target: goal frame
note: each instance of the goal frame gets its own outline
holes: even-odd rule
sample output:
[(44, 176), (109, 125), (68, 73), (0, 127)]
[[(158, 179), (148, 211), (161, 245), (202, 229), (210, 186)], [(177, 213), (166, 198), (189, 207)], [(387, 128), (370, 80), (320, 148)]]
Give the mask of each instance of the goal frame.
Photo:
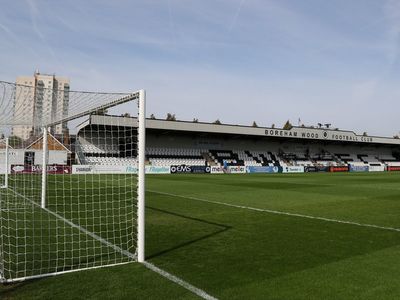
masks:
[[(50, 211), (46, 206), (47, 171), (46, 170), (48, 162), (47, 138), (50, 127), (90, 115), (99, 111), (107, 109), (131, 101), (138, 105), (137, 126), (137, 199), (136, 215), (137, 229), (136, 253), (124, 253), (134, 258), (138, 263), (145, 263), (145, 158), (146, 136), (146, 94), (145, 90), (140, 90), (129, 95), (91, 109), (83, 112), (55, 122), (46, 124), (42, 127), (43, 141), (42, 171), (41, 186), (41, 200), (39, 205), (43, 210), (52, 214), (57, 214)], [(48, 277), (68, 273), (91, 269), (102, 268), (128, 263), (130, 262), (74, 269), (50, 273), (40, 274), (31, 276), (15, 278), (6, 278), (3, 269), (2, 245), (0, 245), (0, 283), (7, 283), (18, 282), (38, 278)], [(5, 174), (4, 185), (0, 184), (0, 188), (8, 189), (9, 163), (9, 152), (10, 150), (9, 139), (7, 136), (5, 151)], [(78, 226), (68, 220), (64, 220), (74, 226)], [(90, 235), (92, 233), (86, 232)]]
[(8, 184), (9, 168), (9, 138), (5, 138), (5, 150), (4, 154), (5, 158), (4, 165), (4, 172), (5, 170), (4, 177), (4, 184), (1, 184), (0, 182), (0, 189), (4, 189), (8, 188)]

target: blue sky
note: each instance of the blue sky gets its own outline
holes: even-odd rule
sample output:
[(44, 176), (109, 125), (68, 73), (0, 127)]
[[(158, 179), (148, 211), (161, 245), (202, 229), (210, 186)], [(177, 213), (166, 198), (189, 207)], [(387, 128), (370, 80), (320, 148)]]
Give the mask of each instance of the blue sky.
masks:
[(393, 135), (399, 133), (400, 97), (400, 1), (355, 0), (351, 1), (282, 0), (152, 1), (116, 0), (112, 1), (38, 0), (17, 0), (4, 2), (0, 13), (0, 80), (13, 81), (19, 75), (30, 75), (37, 69), (44, 73), (53, 73), (70, 78), (72, 90), (120, 91), (125, 92), (143, 88), (147, 90), (148, 102), (148, 114), (153, 113), (158, 117), (165, 117), (167, 112), (175, 113), (179, 119), (191, 120), (195, 117), (202, 121), (213, 121), (218, 118), (224, 123), (243, 124), (250, 125), (254, 119), (260, 125), (269, 126), (273, 123), (280, 127), (288, 118), (296, 125), (299, 119), (306, 125), (328, 122), (342, 129), (353, 129), (360, 133), (366, 131), (372, 135)]

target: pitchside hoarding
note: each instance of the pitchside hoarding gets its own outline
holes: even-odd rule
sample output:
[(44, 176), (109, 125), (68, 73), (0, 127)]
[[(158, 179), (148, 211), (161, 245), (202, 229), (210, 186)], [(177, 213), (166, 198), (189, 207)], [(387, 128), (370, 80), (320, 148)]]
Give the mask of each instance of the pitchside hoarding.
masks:
[(347, 166), (330, 166), (329, 168), (329, 172), (347, 172), (349, 171), (349, 167)]
[(400, 166), (388, 166), (387, 169), (389, 171), (400, 171)]
[(211, 167), (207, 166), (197, 166), (179, 165), (174, 165), (170, 167), (170, 172), (171, 174), (194, 173), (211, 173)]
[(283, 168), (282, 172), (285, 173), (304, 173), (304, 166), (286, 166), (288, 167), (283, 167)]
[(224, 174), (224, 168), (219, 166), (211, 166), (211, 174)]
[(349, 172), (369, 172), (369, 166), (367, 165), (355, 165), (349, 164)]
[(242, 166), (228, 166), (227, 169), (227, 173), (236, 174), (241, 174), (246, 173), (246, 167)]
[[(75, 174), (138, 174), (138, 169), (134, 166), (125, 166), (103, 165), (72, 165), (72, 173)], [(146, 174), (170, 174), (170, 167), (146, 166), (145, 169)]]
[[(42, 174), (42, 166), (40, 165), (34, 165), (30, 166), (26, 165), (12, 165), (11, 168), (11, 174)], [(50, 165), (48, 166), (47, 167), (47, 174), (71, 174), (71, 168), (70, 166), (60, 165)]]
[(370, 165), (369, 168), (369, 172), (381, 172), (385, 171), (385, 167), (384, 165), (374, 166)]
[(247, 173), (278, 173), (282, 172), (282, 167), (274, 166), (247, 166), (246, 169)]

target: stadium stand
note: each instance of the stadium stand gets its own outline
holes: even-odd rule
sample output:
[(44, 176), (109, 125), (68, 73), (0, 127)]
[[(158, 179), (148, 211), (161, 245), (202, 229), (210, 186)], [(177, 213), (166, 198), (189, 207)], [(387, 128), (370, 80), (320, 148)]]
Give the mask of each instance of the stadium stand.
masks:
[[(148, 120), (150, 125), (154, 122), (157, 126), (148, 130), (146, 154), (147, 164), (154, 166), (172, 166), (176, 165), (205, 166), (283, 167), (292, 166), (317, 167), (329, 167), (353, 165), (364, 166), (400, 166), (400, 147), (392, 144), (393, 139), (383, 144), (364, 143), (349, 141), (305, 140), (263, 136), (252, 137), (238, 132), (245, 130), (260, 130), (256, 128), (250, 128), (238, 126), (234, 126), (234, 135), (222, 133), (215, 134), (207, 131), (212, 130), (232, 132), (232, 127), (220, 125), (204, 124), (194, 124), (190, 122), (172, 122), (160, 120)], [(135, 164), (135, 154), (133, 150), (120, 149), (118, 139), (129, 137), (132, 133), (127, 127), (117, 128), (101, 124), (104, 128), (96, 136), (92, 136), (85, 131), (85, 126), (81, 127), (77, 135), (75, 146), (76, 157), (80, 164), (131, 165)], [(332, 131), (332, 139), (336, 139), (335, 135), (349, 136), (354, 139), (363, 139), (353, 137), (354, 133)], [(275, 130), (269, 130), (268, 135), (274, 134), (278, 136), (284, 135), (289, 131)], [(194, 132), (202, 126), (209, 126), (206, 131)], [(110, 125), (115, 117), (110, 116)], [(121, 131), (121, 135), (117, 134), (113, 130)], [(87, 126), (95, 126), (88, 122)]]

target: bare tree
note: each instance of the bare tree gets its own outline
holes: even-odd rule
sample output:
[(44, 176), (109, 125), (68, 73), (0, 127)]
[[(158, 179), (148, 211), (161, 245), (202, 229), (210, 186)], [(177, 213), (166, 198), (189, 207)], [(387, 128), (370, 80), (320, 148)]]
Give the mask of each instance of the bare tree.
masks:
[(220, 120), (218, 119), (214, 121), (213, 124), (221, 125), (222, 124)]
[(289, 120), (286, 120), (288, 121), (284, 124), (283, 129), (285, 130), (289, 130), (293, 128), (293, 127)]

